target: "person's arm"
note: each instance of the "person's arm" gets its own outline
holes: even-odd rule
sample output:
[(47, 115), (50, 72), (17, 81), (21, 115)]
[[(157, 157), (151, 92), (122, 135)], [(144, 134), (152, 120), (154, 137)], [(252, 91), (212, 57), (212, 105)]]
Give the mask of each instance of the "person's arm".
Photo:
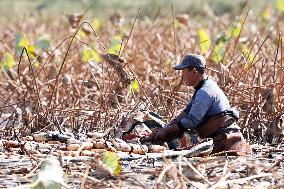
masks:
[(177, 123), (178, 122), (182, 121), (180, 120), (182, 119), (190, 112), (192, 105), (192, 99), (187, 105), (185, 109), (178, 114), (175, 118), (168, 122), (165, 126), (166, 127), (170, 126)]
[(170, 121), (169, 121), (167, 125), (169, 124), (170, 125), (174, 124), (178, 122), (184, 117), (186, 116), (186, 113), (183, 111), (179, 113), (175, 118)]
[[(207, 92), (203, 91), (199, 91), (195, 98), (191, 101), (189, 109), (187, 108), (176, 117), (176, 122), (170, 125), (167, 124), (164, 128), (158, 130), (158, 131), (153, 138), (153, 140), (160, 141), (166, 141), (166, 142), (179, 137), (186, 131), (189, 131), (195, 128), (201, 121), (208, 110), (212, 103), (212, 99)], [(189, 113), (187, 113), (187, 109), (189, 110)]]
[(179, 125), (180, 125), (185, 128), (185, 129), (190, 130), (194, 129), (196, 126), (200, 124), (204, 116), (209, 109), (212, 104), (213, 100), (212, 98), (206, 91), (200, 90), (193, 101), (192, 100), (192, 105), (190, 110), (189, 113), (180, 120)]

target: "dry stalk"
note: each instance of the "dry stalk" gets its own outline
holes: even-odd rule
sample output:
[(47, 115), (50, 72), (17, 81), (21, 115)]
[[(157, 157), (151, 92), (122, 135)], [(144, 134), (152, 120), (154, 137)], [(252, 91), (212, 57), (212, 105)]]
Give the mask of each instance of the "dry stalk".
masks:
[(85, 183), (86, 181), (90, 170), (90, 166), (88, 167), (87, 167), (83, 177), (82, 180), (80, 187), (80, 189), (84, 189), (85, 187)]
[(210, 181), (201, 173), (199, 172), (201, 171), (199, 171), (185, 158), (183, 158), (183, 160), (192, 170), (204, 180), (207, 184), (212, 185)]

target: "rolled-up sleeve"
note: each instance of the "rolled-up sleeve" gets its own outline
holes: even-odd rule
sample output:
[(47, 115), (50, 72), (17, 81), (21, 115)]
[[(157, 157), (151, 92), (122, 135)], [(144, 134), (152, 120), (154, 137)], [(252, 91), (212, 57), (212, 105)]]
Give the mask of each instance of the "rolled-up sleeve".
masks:
[[(189, 105), (191, 106), (189, 112), (183, 111), (186, 113), (187, 113), (185, 117), (181, 119), (181, 122), (182, 126), (189, 130), (194, 128), (201, 123), (202, 120), (204, 116), (210, 107), (213, 101), (212, 97), (209, 96), (208, 93), (202, 90), (199, 90), (196, 95), (194, 99), (191, 101)], [(189, 111), (188, 110), (187, 107), (185, 110)]]

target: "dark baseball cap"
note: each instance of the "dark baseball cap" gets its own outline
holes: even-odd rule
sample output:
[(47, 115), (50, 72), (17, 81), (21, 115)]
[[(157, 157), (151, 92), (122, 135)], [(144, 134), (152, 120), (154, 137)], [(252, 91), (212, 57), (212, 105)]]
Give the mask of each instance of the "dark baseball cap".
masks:
[(181, 70), (187, 67), (202, 68), (206, 68), (206, 63), (205, 59), (202, 55), (192, 54), (187, 54), (184, 58), (181, 63), (174, 66), (173, 68), (176, 70)]

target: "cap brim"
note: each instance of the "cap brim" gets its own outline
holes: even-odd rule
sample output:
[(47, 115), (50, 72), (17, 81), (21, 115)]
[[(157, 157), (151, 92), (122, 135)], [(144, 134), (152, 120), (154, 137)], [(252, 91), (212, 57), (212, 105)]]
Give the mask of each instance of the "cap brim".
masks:
[(182, 64), (178, 64), (173, 67), (175, 70), (181, 70), (187, 67), (187, 65)]

